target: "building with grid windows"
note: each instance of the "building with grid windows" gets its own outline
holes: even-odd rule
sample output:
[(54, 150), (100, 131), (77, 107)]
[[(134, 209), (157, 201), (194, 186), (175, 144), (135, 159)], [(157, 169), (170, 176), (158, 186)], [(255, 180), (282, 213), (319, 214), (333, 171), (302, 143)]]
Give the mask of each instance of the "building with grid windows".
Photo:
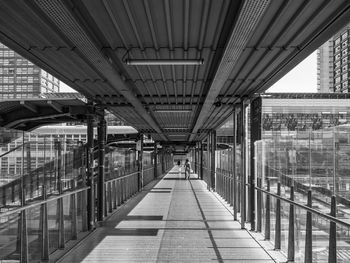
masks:
[(42, 93), (59, 92), (59, 80), (21, 56), (1, 43), (0, 44), (0, 99), (6, 99), (25, 98), (38, 97)]
[(350, 63), (349, 54), (350, 42), (349, 38), (350, 34), (350, 24), (349, 24), (341, 30), (319, 48), (317, 54), (317, 58), (318, 92), (325, 93), (331, 92), (340, 93), (349, 93), (349, 73)]

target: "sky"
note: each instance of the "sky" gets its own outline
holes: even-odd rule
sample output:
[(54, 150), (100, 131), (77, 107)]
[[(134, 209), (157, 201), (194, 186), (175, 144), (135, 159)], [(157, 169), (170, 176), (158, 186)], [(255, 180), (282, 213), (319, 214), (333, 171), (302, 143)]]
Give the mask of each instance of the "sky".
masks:
[(317, 92), (317, 50), (308, 57), (282, 78), (265, 92), (301, 92), (299, 93), (306, 92)]
[[(308, 57), (287, 74), (270, 88), (266, 92), (317, 92), (317, 52), (315, 51)], [(61, 82), (61, 92), (76, 92), (64, 83)]]

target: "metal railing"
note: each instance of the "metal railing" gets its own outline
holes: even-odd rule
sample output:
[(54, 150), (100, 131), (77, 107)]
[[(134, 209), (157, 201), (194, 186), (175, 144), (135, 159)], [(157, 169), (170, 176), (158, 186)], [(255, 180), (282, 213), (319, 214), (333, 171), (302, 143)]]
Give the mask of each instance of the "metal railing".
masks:
[(68, 241), (77, 239), (78, 234), (87, 230), (86, 209), (86, 194), (88, 187), (86, 187), (63, 193), (57, 196), (46, 197), (46, 191), (44, 186), (42, 190), (41, 200), (35, 202), (0, 214), (0, 230), (2, 238), (0, 249), (1, 260), (18, 260), (21, 262), (35, 261), (36, 262), (49, 260), (49, 255), (54, 251), (58, 249), (63, 249)]
[[(266, 189), (262, 188), (260, 179), (255, 187), (256, 219), (256, 227), (255, 231), (262, 233), (265, 239), (271, 241), (275, 250), (279, 250), (284, 254), (289, 262), (349, 262), (350, 258), (350, 226), (349, 219), (344, 217), (336, 205), (337, 196), (330, 196), (330, 202), (320, 199), (316, 191), (311, 188), (307, 191), (298, 185), (289, 184), (291, 180), (284, 180), (282, 184), (277, 177), (269, 177), (267, 181)], [(241, 183), (238, 176), (235, 180), (231, 171), (217, 168), (216, 173), (216, 191), (229, 204), (237, 208), (235, 214), (240, 212), (240, 207), (241, 201), (240, 199)], [(250, 191), (250, 184), (245, 184), (246, 189)], [(249, 206), (245, 212), (249, 212)]]

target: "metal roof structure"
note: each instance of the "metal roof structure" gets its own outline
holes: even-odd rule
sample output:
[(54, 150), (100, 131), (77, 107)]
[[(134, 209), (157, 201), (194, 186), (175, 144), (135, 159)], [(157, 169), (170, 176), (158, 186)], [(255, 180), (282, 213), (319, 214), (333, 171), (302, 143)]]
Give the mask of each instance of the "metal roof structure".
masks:
[(29, 131), (39, 126), (56, 123), (85, 121), (87, 114), (94, 114), (93, 108), (90, 111), (86, 103), (79, 99), (54, 99), (33, 98), (29, 99), (15, 99), (3, 101), (0, 101), (0, 127), (13, 128)]
[[(203, 140), (209, 130), (219, 127), (230, 115), (235, 104), (267, 89), (280, 78), (350, 21), (350, 2), (346, 0), (295, 0), (291, 1), (271, 0), (145, 0), (141, 1), (114, 0), (64, 0), (4, 1), (0, 2), (0, 41), (60, 79), (101, 107), (106, 108), (142, 133), (150, 133), (155, 141), (185, 143)], [(198, 61), (196, 65), (178, 65), (179, 60)], [(144, 65), (130, 65), (131, 60), (141, 61)], [(161, 65), (154, 65), (154, 60), (162, 61)]]

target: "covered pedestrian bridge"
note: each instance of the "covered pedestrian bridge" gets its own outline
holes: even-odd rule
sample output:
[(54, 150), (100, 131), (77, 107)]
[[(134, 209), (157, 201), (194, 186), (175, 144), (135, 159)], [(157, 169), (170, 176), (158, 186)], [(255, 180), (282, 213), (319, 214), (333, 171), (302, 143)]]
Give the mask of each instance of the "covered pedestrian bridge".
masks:
[[(311, 204), (297, 204), (294, 199), (294, 190), (298, 192), (302, 187), (273, 169), (262, 169), (253, 162), (257, 152), (254, 142), (261, 139), (260, 129), (249, 130), (247, 108), (256, 96), (267, 89), (350, 21), (350, 2), (345, 0), (326, 1), (312, 0), (281, 1), (269, 0), (210, 1), (192, 0), (95, 1), (45, 0), (25, 1), (0, 1), (0, 41), (70, 86), (87, 98), (87, 111), (75, 115), (68, 112), (65, 116), (82, 116), (87, 126), (87, 144), (77, 144), (65, 141), (32, 141), (26, 133), (12, 133), (21, 156), (15, 170), (19, 172), (18, 183), (1, 189), (1, 212), (0, 259), (25, 262), (58, 259), (58, 254), (85, 237), (78, 250), (78, 256), (66, 255), (61, 261), (98, 261), (117, 246), (126, 246), (125, 250), (143, 246), (145, 254), (122, 255), (121, 260), (180, 261), (211, 261), (240, 260), (271, 262), (273, 258), (253, 240), (245, 240), (241, 245), (252, 249), (237, 249), (237, 240), (250, 237), (257, 232), (263, 232), (265, 240), (272, 240), (272, 248), (284, 251), (289, 262), (301, 259), (311, 263), (313, 257), (312, 228), (317, 227), (326, 234), (327, 246), (318, 254), (330, 262), (336, 262), (338, 255), (336, 237), (340, 226), (349, 230), (349, 224), (336, 218), (335, 195), (329, 194), (327, 202), (333, 204), (330, 215), (313, 208)], [(140, 132), (122, 151), (106, 144), (107, 134), (105, 109)], [(11, 115), (4, 116), (3, 126), (29, 130), (41, 104), (23, 101), (19, 103), (29, 115), (26, 126), (17, 124)], [(199, 180), (181, 181), (175, 171), (174, 160), (191, 158), (193, 172)], [(231, 138), (225, 153), (218, 152), (216, 130), (232, 117)], [(31, 167), (32, 149), (43, 152), (41, 167)], [(299, 244), (293, 232), (300, 224), (307, 227), (301, 229), (303, 244)], [(305, 216), (300, 220), (294, 220), (294, 208), (303, 209)], [(52, 102), (44, 102), (50, 111), (65, 111)], [(258, 127), (258, 112), (251, 112), (251, 123)], [(288, 191), (281, 193), (281, 182), (288, 186)], [(146, 138), (153, 146), (143, 150)], [(132, 209), (128, 206), (137, 199), (139, 203)], [(14, 150), (9, 148), (13, 158), (19, 158)], [(288, 205), (289, 210), (281, 209), (281, 202)], [(269, 174), (265, 189), (260, 183), (266, 179)], [(197, 245), (190, 239), (199, 236)], [(95, 126), (98, 130), (96, 139), (93, 132)], [(313, 224), (316, 216), (323, 219)], [(6, 175), (4, 182), (13, 180)], [(115, 261), (117, 254), (110, 254)], [(341, 247), (348, 249), (344, 241)]]

